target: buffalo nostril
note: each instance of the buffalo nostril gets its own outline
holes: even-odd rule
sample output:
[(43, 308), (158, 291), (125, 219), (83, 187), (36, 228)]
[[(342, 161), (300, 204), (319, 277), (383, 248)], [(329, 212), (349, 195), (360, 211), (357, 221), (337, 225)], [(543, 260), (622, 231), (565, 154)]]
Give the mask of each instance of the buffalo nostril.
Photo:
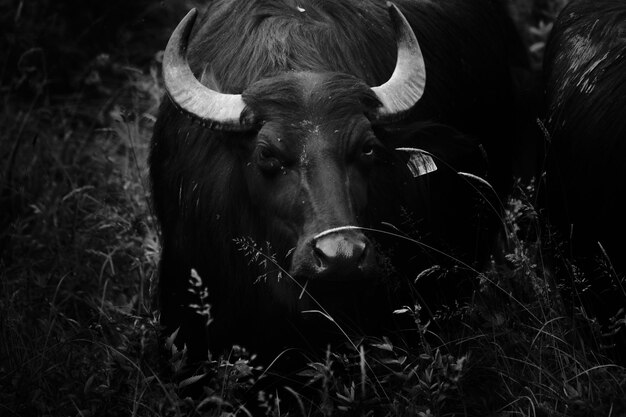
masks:
[(327, 264), (326, 257), (326, 256), (323, 251), (319, 249), (316, 245), (315, 246), (314, 244), (313, 249), (314, 258), (316, 262), (316, 266), (320, 269), (321, 269), (325, 268)]
[(370, 248), (369, 246), (365, 241), (358, 260), (360, 265), (364, 263), (367, 257), (368, 254), (369, 256)]

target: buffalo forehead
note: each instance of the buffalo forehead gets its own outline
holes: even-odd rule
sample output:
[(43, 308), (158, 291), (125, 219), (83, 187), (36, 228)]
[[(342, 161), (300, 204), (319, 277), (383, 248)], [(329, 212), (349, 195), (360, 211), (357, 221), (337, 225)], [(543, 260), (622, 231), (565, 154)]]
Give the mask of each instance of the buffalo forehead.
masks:
[(332, 149), (333, 154), (341, 153), (355, 136), (362, 136), (371, 127), (365, 116), (365, 103), (370, 93), (369, 89), (355, 78), (341, 74), (290, 73), (257, 83), (244, 93), (246, 101), (256, 115), (263, 120), (264, 124), (259, 136), (269, 140), (273, 145), (288, 152), (302, 162), (308, 161), (309, 157), (319, 151)]
[(346, 74), (330, 73), (290, 72), (256, 82), (243, 93), (243, 99), (255, 114), (259, 118), (266, 122), (270, 120), (288, 121), (292, 124), (306, 120), (319, 124), (324, 124), (332, 120), (339, 120), (370, 111), (379, 105), (376, 96), (363, 82), (352, 76)]
[(332, 118), (324, 119), (318, 117), (314, 120), (307, 118), (289, 122), (273, 120), (265, 124), (259, 133), (259, 137), (265, 142), (270, 144), (284, 153), (291, 156), (303, 166), (308, 166), (312, 159), (325, 158), (340, 159), (358, 143), (360, 138), (365, 137), (370, 131), (371, 126), (364, 116), (356, 115), (342, 120), (337, 120)]

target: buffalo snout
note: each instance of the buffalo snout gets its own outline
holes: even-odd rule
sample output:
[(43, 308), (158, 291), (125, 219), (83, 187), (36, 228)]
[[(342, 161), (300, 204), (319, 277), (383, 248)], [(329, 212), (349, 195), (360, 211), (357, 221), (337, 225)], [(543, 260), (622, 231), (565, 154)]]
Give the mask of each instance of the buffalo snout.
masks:
[(369, 240), (361, 232), (343, 231), (324, 235), (320, 237), (311, 239), (309, 244), (311, 261), (317, 278), (336, 281), (358, 280), (371, 277), (376, 268), (375, 253)]

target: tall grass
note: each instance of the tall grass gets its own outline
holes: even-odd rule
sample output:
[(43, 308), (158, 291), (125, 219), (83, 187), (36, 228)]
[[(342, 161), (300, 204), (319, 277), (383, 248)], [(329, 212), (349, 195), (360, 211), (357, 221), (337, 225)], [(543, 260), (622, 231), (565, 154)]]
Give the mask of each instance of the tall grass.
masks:
[[(5, 30), (1, 54), (0, 161), (0, 416), (189, 415), (381, 415), (394, 416), (469, 415), (617, 416), (626, 414), (626, 373), (596, 348), (594, 338), (601, 339), (599, 326), (582, 311), (565, 307), (559, 295), (560, 283), (550, 274), (551, 255), (559, 246), (541, 240), (543, 221), (534, 205), (532, 188), (521, 187), (507, 206), (508, 249), (488, 270), (477, 275), (481, 285), (471, 301), (427, 320), (418, 303), (395, 312), (411, 321), (416, 343), (392, 343), (389, 339), (354, 338), (347, 350), (337, 346), (309, 362), (294, 381), (268, 385), (276, 364), (259, 367), (253, 354), (235, 346), (229, 354), (189, 368), (185, 350), (176, 349), (171, 338), (162, 338), (152, 304), (159, 251), (158, 233), (151, 211), (146, 162), (151, 131), (162, 92), (158, 55), (183, 3), (168, 4), (170, 14), (157, 12), (151, 2), (99, 4), (63, 2), (0, 1), (0, 18)], [(533, 55), (537, 60), (558, 2), (517, 1), (521, 24), (529, 37)], [(144, 23), (128, 20), (130, 16), (145, 16)], [(106, 21), (106, 36), (95, 34)]]

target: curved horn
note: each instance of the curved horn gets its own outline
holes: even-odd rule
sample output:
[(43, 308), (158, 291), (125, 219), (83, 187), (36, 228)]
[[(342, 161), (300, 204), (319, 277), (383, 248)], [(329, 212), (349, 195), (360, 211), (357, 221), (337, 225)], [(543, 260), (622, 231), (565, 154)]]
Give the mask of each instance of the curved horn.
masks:
[(395, 32), (398, 51), (396, 66), (390, 79), (382, 85), (370, 88), (382, 104), (374, 116), (378, 120), (383, 119), (392, 120), (409, 110), (418, 102), (424, 91), (426, 76), (425, 65), (422, 53), (416, 37), (407, 20), (393, 3), (387, 2), (388, 9)]
[(251, 129), (251, 127), (241, 123), (241, 114), (245, 107), (241, 94), (224, 94), (213, 90), (201, 84), (196, 78), (190, 68), (186, 55), (189, 36), (197, 15), (195, 7), (180, 22), (169, 39), (163, 58), (163, 73), (166, 91), (174, 103), (181, 109), (208, 124), (211, 128), (235, 131), (242, 131)]

